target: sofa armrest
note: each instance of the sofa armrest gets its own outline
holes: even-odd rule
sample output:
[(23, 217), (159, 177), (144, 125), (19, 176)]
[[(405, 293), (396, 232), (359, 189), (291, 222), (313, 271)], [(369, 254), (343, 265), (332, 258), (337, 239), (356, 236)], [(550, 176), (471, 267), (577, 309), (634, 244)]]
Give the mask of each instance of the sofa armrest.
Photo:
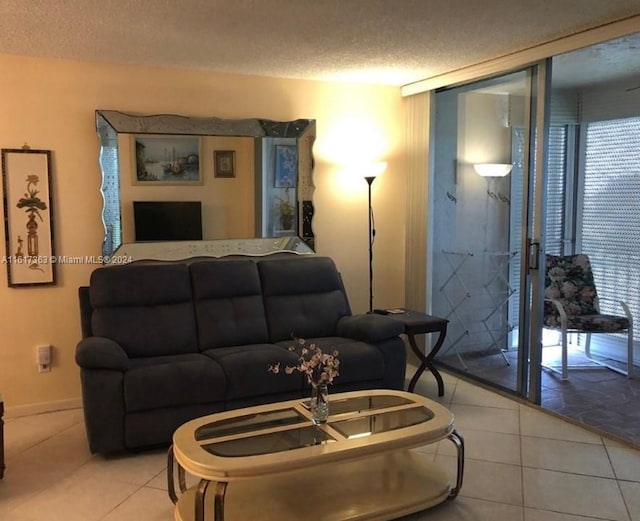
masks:
[(404, 324), (384, 315), (372, 314), (359, 314), (361, 315), (344, 316), (339, 319), (337, 326), (337, 332), (338, 336), (374, 343), (384, 341), (399, 336), (404, 330)]
[(129, 359), (122, 347), (116, 342), (110, 339), (103, 337), (89, 337), (80, 341), (76, 348), (75, 361), (82, 369), (106, 369), (122, 371), (126, 371), (129, 367)]

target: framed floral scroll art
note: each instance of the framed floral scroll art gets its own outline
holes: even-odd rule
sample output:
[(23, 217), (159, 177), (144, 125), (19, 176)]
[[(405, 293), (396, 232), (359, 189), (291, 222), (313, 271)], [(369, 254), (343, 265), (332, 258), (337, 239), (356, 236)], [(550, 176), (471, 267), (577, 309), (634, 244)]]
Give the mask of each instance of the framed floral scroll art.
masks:
[(7, 266), (9, 287), (55, 284), (55, 262), (53, 242), (53, 229), (51, 203), (50, 176), (51, 152), (46, 150), (25, 149), (2, 149), (2, 166), (6, 251), (6, 255), (2, 260)]

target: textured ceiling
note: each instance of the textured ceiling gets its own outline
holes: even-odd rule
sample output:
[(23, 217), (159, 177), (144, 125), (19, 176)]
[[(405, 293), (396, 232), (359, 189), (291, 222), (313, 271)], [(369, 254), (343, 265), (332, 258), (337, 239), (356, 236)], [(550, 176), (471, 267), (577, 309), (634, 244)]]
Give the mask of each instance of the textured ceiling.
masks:
[(501, 56), (570, 34), (640, 13), (640, 0), (100, 0), (0, 0), (0, 53), (160, 66), (176, 66), (254, 75), (401, 85)]

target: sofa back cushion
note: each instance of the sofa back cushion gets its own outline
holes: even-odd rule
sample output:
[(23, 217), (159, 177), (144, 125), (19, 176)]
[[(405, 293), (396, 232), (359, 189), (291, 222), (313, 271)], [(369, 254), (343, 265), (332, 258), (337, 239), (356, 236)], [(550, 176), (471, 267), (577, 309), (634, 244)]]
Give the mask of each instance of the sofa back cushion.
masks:
[(99, 268), (92, 273), (89, 292), (92, 309), (91, 326), (93, 335), (110, 338), (118, 342), (130, 358), (197, 352), (196, 329), (188, 268), (185, 264), (132, 264)]
[(215, 259), (190, 264), (190, 269), (199, 339), (199, 349), (202, 351), (215, 348), (268, 342), (267, 328), (258, 273), (255, 262), (251, 260), (235, 260)]
[(287, 259), (275, 259), (258, 261), (258, 266), (262, 287), (267, 322), (271, 341), (276, 342), (295, 338), (304, 338), (336, 336), (336, 325), (340, 318), (351, 313), (340, 275), (334, 263), (330, 258), (315, 256), (304, 256)]

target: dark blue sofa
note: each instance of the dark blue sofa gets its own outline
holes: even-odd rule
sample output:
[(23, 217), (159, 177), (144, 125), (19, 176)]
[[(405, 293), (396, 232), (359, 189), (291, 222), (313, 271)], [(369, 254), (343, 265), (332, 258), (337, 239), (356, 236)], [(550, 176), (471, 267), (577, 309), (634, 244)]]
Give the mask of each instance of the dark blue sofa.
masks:
[(323, 256), (293, 256), (281, 258), (243, 258), (211, 259), (181, 263), (137, 263), (97, 268), (91, 275), (90, 286), (79, 288), (83, 336), (76, 349), (76, 361), (80, 368), (85, 421), (90, 450), (98, 454), (168, 444), (176, 427), (193, 418), (223, 410), (307, 396), (311, 393), (300, 373), (274, 374), (267, 370), (269, 364), (296, 365), (296, 355), (288, 350), (294, 336), (339, 352), (340, 374), (331, 387), (330, 392), (375, 388), (403, 389), (407, 357), (399, 323), (379, 314), (352, 315), (339, 273), (332, 260)]

